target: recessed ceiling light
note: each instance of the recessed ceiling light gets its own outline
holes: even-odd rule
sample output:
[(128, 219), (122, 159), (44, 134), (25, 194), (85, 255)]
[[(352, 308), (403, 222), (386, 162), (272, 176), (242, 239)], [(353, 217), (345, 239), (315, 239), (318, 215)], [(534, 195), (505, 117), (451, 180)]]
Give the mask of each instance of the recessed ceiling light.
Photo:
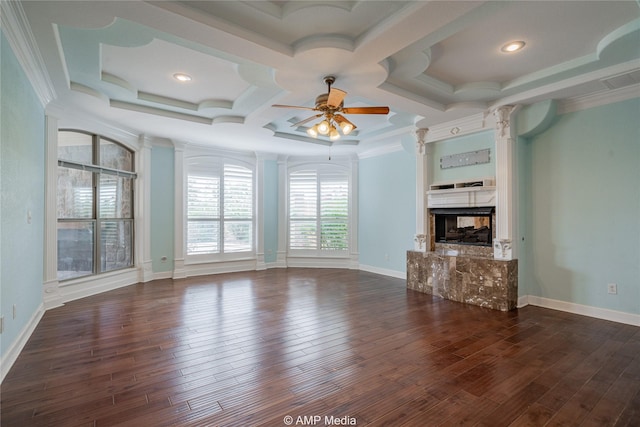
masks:
[(513, 41), (508, 43), (501, 47), (501, 51), (507, 53), (512, 53), (520, 50), (525, 46), (525, 42), (523, 41)]
[(172, 76), (175, 78), (175, 79), (181, 82), (187, 82), (192, 80), (191, 76), (188, 75), (183, 73), (177, 73)]

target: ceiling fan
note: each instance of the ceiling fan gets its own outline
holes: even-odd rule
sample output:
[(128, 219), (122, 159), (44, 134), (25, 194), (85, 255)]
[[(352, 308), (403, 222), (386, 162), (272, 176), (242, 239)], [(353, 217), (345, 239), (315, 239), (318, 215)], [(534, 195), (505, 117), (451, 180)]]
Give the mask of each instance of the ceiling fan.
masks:
[(327, 93), (318, 95), (316, 99), (314, 108), (310, 107), (285, 105), (276, 104), (272, 107), (305, 109), (320, 112), (320, 113), (303, 120), (292, 125), (292, 127), (296, 127), (318, 118), (323, 118), (320, 122), (307, 129), (307, 134), (315, 139), (320, 135), (326, 135), (333, 141), (340, 138), (339, 128), (343, 135), (347, 135), (353, 131), (357, 126), (351, 122), (341, 114), (389, 114), (389, 107), (355, 107), (345, 108), (343, 105), (346, 92), (336, 88), (332, 88), (332, 84), (336, 81), (334, 76), (325, 76), (324, 81), (328, 88)]

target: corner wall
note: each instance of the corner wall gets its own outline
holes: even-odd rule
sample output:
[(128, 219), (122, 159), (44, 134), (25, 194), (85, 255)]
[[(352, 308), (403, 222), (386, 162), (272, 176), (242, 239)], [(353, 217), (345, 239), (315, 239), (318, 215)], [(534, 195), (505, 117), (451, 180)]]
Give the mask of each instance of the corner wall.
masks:
[(413, 248), (414, 242), (416, 215), (416, 156), (403, 150), (380, 156), (362, 159), (359, 163), (359, 196), (358, 205), (359, 215), (358, 219), (359, 233), (359, 260), (361, 269), (373, 272), (402, 278), (406, 277), (406, 251)]
[(150, 200), (151, 207), (150, 224), (151, 255), (154, 278), (170, 277), (174, 267), (174, 230), (174, 151), (172, 147), (166, 147), (154, 146), (151, 151), (151, 158), (150, 185), (151, 189)]
[[(550, 128), (522, 144), (523, 154), (519, 160), (525, 164), (520, 177), (522, 187), (521, 202), (527, 211), (524, 229), (524, 257), (526, 262), (522, 265), (521, 282), (529, 296), (529, 303), (588, 314), (595, 310), (599, 317), (611, 315), (612, 320), (626, 321), (623, 313), (631, 314), (631, 323), (638, 323), (640, 312), (640, 153), (640, 99), (635, 99), (561, 115)], [(617, 283), (618, 295), (607, 294), (607, 283)]]

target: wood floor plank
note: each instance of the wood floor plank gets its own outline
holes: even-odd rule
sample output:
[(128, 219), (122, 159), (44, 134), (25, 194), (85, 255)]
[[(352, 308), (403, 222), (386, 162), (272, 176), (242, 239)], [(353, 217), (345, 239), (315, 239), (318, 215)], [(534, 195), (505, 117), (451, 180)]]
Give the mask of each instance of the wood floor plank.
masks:
[(75, 301), (47, 311), (3, 382), (0, 405), (0, 423), (4, 426), (76, 427), (81, 426), (285, 426), (285, 417), (313, 417), (355, 420), (358, 426), (508, 426), (580, 425), (585, 426), (640, 426), (640, 328), (531, 306), (505, 313), (457, 303), (406, 289), (406, 281), (354, 270), (292, 268), (197, 277), (180, 280), (165, 279), (126, 287)]

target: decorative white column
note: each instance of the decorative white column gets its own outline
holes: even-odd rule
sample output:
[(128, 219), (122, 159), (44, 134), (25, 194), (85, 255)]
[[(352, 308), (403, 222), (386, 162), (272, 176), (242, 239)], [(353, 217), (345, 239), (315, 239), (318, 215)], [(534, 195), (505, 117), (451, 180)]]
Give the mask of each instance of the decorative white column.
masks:
[(138, 267), (138, 281), (143, 282), (147, 282), (153, 280), (153, 273), (151, 255), (151, 223), (150, 219), (151, 203), (150, 197), (151, 189), (151, 151), (152, 145), (150, 140), (144, 135), (140, 135), (138, 156), (136, 156), (137, 164), (136, 173), (137, 171), (137, 192), (138, 196), (136, 202), (136, 256)]
[(265, 155), (261, 153), (256, 153), (256, 159), (255, 190), (256, 194), (255, 201), (255, 213), (256, 217), (254, 243), (256, 250), (256, 270), (265, 270), (266, 268), (264, 253), (264, 171)]
[(495, 259), (509, 260), (517, 258), (517, 242), (514, 235), (516, 229), (515, 190), (516, 186), (515, 161), (515, 138), (513, 134), (516, 126), (512, 126), (517, 106), (507, 105), (496, 108), (493, 112), (495, 120), (496, 182), (496, 237), (493, 242), (494, 254)]
[(419, 251), (430, 251), (430, 232), (426, 190), (429, 188), (430, 178), (430, 171), (428, 166), (429, 156), (431, 148), (426, 142), (426, 136), (429, 128), (421, 128), (416, 130), (416, 138), (417, 136), (416, 148), (416, 234), (414, 238), (414, 250)]
[(184, 162), (184, 144), (179, 142), (173, 141), (174, 149), (174, 181), (175, 189), (174, 212), (174, 264), (173, 279), (179, 279), (186, 278), (185, 262), (184, 245), (185, 247), (184, 224), (184, 199), (185, 191)]
[(278, 158), (277, 165), (278, 163), (278, 240), (276, 266), (280, 268), (287, 268), (287, 263), (286, 259), (287, 251), (287, 227), (288, 223), (287, 218), (287, 205), (288, 201), (287, 180), (287, 156)]
[(59, 283), (57, 275), (57, 192), (58, 170), (58, 119), (48, 113), (45, 117), (45, 130), (46, 134), (45, 149), (45, 201), (44, 236), (44, 260), (43, 283), (43, 302), (45, 310), (57, 307), (63, 305), (62, 295), (59, 288)]
[[(358, 210), (358, 199), (359, 201), (358, 190), (359, 186), (358, 184), (359, 168), (358, 170), (359, 160), (357, 155), (352, 155), (350, 160), (351, 166), (351, 182), (350, 186), (351, 196), (349, 199), (350, 209), (350, 218), (358, 218), (359, 215)], [(350, 220), (350, 240), (349, 244), (350, 252), (350, 261), (349, 269), (360, 269), (359, 263), (358, 228), (358, 220)]]

